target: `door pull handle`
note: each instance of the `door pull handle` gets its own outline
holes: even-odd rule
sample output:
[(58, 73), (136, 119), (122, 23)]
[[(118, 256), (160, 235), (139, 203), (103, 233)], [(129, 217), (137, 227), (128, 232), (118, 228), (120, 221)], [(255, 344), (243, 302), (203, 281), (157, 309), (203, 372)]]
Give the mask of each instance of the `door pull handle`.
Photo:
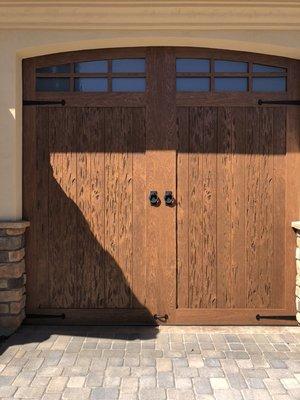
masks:
[(166, 191), (165, 194), (164, 198), (165, 204), (165, 205), (170, 207), (171, 206), (175, 205), (175, 199), (172, 193), (172, 191)]
[(157, 191), (150, 191), (149, 197), (150, 205), (153, 206), (158, 207), (160, 205), (160, 201)]

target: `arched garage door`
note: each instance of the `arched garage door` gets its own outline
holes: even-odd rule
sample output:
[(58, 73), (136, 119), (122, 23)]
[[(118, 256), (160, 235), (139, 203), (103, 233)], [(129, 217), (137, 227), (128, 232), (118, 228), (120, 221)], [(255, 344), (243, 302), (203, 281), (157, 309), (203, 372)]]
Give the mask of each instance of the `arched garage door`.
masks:
[[(299, 78), (296, 61), (254, 54), (189, 48), (138, 48), (74, 52), (26, 59), (23, 66), (24, 92), (23, 166), (24, 170), (24, 217), (32, 222), (27, 239), (27, 314), (65, 315), (65, 323), (147, 323), (160, 322), (174, 324), (241, 324), (286, 323), (285, 319), (272, 318), (294, 314), (294, 238), (289, 223), (298, 217), (299, 180), (296, 175), (295, 163), (298, 146), (299, 124), (296, 107), (279, 104), (258, 105), (258, 101), (290, 100), (299, 97)], [(271, 318), (258, 320), (257, 314)]]

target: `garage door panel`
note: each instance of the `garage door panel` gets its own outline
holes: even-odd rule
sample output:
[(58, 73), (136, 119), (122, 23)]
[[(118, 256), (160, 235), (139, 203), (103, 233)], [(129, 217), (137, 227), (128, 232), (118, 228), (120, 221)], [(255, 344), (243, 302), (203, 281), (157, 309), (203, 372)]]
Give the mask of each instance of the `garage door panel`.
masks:
[[(73, 202), (75, 198), (76, 188), (75, 172), (76, 170), (76, 158), (71, 155), (68, 150), (74, 144), (68, 139), (72, 138), (74, 142), (73, 127), (72, 121), (77, 117), (73, 112), (57, 108), (49, 111), (49, 149), (50, 161), (49, 184), (49, 214), (48, 218), (49, 230), (48, 237), (44, 235), (42, 240), (48, 243), (49, 265), (48, 273), (49, 287), (49, 304), (60, 307), (68, 307), (75, 306), (76, 302), (76, 291), (74, 287), (76, 280), (76, 245), (77, 216), (77, 209)], [(44, 131), (37, 131), (37, 137), (43, 137)], [(57, 151), (57, 147), (61, 147), (63, 151)], [(67, 219), (70, 223), (61, 223)], [(37, 173), (41, 173), (40, 169)]]
[(283, 109), (267, 109), (263, 110), (253, 107), (178, 107), (178, 128), (179, 146), (177, 158), (177, 187), (178, 193), (177, 228), (177, 255), (178, 259), (177, 272), (178, 298), (176, 307), (187, 309), (197, 308), (201, 309), (214, 308), (220, 309), (283, 308), (285, 303), (284, 290), (279, 289), (284, 285), (285, 268), (284, 261), (285, 247), (284, 228), (278, 234), (274, 224), (277, 219), (283, 228), (285, 221), (285, 127), (286, 115)]
[(217, 167), (217, 241), (218, 245), (217, 264), (217, 308), (242, 308), (246, 305), (244, 301), (245, 281), (244, 244), (245, 237), (244, 216), (244, 208), (245, 204), (244, 199), (244, 151), (245, 108), (241, 107), (231, 107), (225, 108), (221, 107), (218, 111), (218, 144)]
[[(256, 314), (271, 316), (290, 314), (294, 312), (294, 238), (289, 221), (297, 219), (299, 186), (296, 178), (299, 128), (298, 114), (294, 108), (271, 104), (258, 105), (258, 99), (265, 101), (296, 99), (295, 75), (299, 68), (296, 61), (255, 54), (203, 49), (160, 47), (151, 48), (102, 50), (44, 56), (24, 61), (24, 132), (23, 137), (24, 203), (24, 218), (31, 220), (31, 227), (27, 234), (27, 313), (66, 313), (66, 323), (124, 323), (235, 324), (287, 323), (276, 319), (257, 320)], [(77, 63), (96, 61), (106, 64), (106, 72), (76, 71)], [(71, 66), (62, 78), (68, 83), (62, 92), (60, 66), (68, 62)], [(149, 191), (158, 191), (159, 203), (154, 205), (149, 202)], [(172, 191), (174, 202), (169, 205), (164, 198), (166, 191)], [(117, 60), (122, 60), (124, 71), (113, 70)], [(235, 63), (243, 63), (243, 71), (235, 72)], [(273, 86), (274, 77), (288, 85)], [(268, 68), (264, 73), (257, 72), (257, 64)], [(136, 70), (131, 58), (144, 67)], [(127, 85), (115, 87), (120, 78)], [(228, 70), (220, 71), (220, 65), (226, 65)], [(267, 87), (271, 92), (257, 92)]]
[[(146, 274), (145, 251), (146, 172), (145, 153), (146, 137), (144, 108), (56, 108), (37, 107), (35, 136), (38, 155), (36, 165), (38, 198), (34, 206), (38, 239), (36, 243), (38, 255), (35, 280), (39, 284), (32, 290), (38, 298), (38, 306), (44, 308), (134, 308), (143, 307), (146, 297), (145, 278)], [(133, 242), (138, 250), (133, 259)]]

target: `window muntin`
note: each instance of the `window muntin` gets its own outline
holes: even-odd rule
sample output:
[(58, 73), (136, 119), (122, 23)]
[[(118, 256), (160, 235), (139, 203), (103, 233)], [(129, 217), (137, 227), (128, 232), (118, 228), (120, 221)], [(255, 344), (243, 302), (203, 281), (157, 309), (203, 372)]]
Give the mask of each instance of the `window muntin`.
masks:
[(119, 59), (103, 60), (77, 61), (73, 63), (48, 67), (40, 67), (36, 68), (36, 91), (39, 92), (91, 92), (146, 92), (146, 63), (144, 58), (117, 58)]
[[(231, 60), (196, 58), (176, 58), (176, 91), (182, 92), (287, 92), (287, 67)], [(146, 76), (146, 58), (118, 58), (107, 60), (91, 60), (47, 66), (40, 66), (36, 68), (36, 92), (145, 92), (147, 87)]]
[(211, 60), (200, 58), (176, 58), (176, 90), (179, 92), (201, 92), (205, 91), (218, 92), (269, 92), (287, 92), (287, 68), (264, 64), (254, 63), (247, 61), (239, 60), (211, 59)]

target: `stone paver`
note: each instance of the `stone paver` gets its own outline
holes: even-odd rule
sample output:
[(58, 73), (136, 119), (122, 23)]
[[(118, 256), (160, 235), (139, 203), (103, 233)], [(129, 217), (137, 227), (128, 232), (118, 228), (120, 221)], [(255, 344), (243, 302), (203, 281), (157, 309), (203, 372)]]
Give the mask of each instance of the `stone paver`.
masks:
[(300, 399), (300, 332), (298, 327), (151, 327), (68, 327), (24, 326), (17, 333), (0, 344), (0, 399), (67, 400), (115, 400), (277, 400)]

